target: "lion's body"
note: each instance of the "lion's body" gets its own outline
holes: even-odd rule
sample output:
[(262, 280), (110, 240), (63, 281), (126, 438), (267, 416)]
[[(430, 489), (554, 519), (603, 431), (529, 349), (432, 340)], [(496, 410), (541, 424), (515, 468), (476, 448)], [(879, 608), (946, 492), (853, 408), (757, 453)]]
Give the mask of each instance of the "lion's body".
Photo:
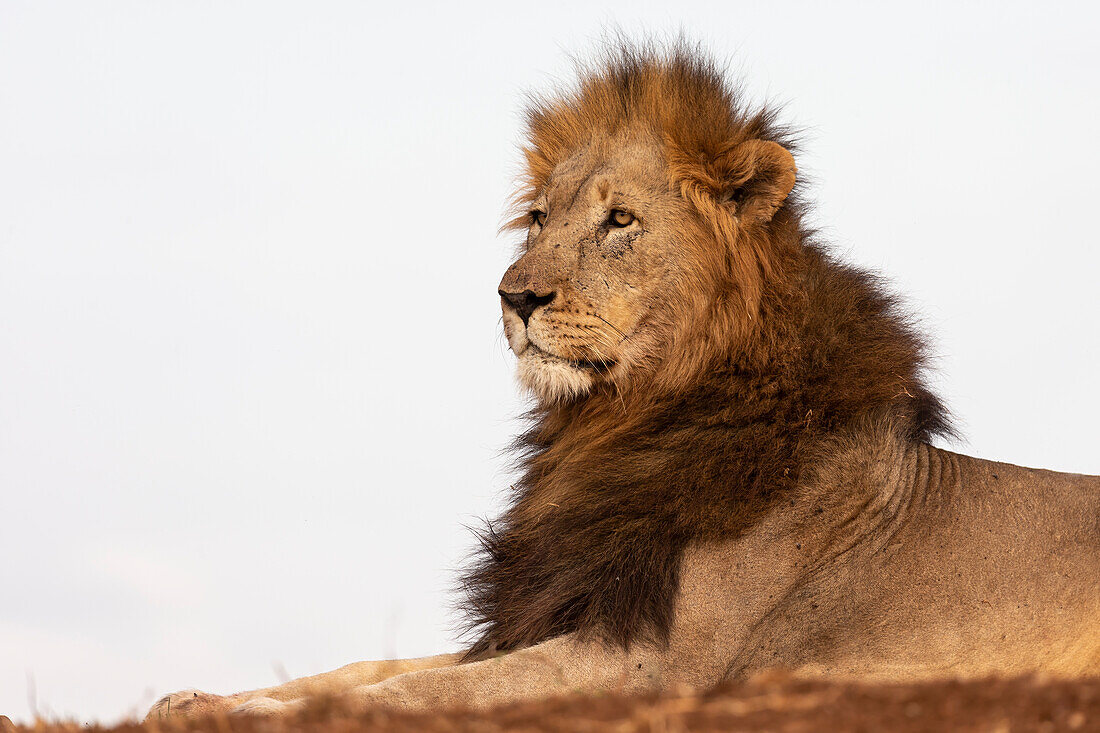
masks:
[(462, 664), (458, 654), (401, 662), (362, 663), (278, 687), (227, 697), (175, 695), (173, 706), (196, 714), (241, 705), (258, 712), (280, 711), (283, 704), (310, 696), (349, 694), (361, 703), (411, 707), (486, 705), (576, 691), (644, 691), (682, 685), (704, 688), (723, 680), (781, 667), (795, 674), (898, 681), (950, 676), (962, 678), (1039, 672), (1064, 676), (1100, 674), (1100, 595), (1095, 590), (1100, 571), (1100, 477), (1058, 473), (972, 458), (921, 444), (901, 445), (885, 436), (871, 434), (839, 451), (816, 479), (797, 489), (794, 510), (776, 510), (735, 541), (689, 547), (685, 553), (674, 618), (667, 645), (636, 644), (628, 651), (569, 634), (502, 657)]
[(283, 712), (298, 708), (309, 695), (339, 695), (347, 704), (410, 707), (485, 705), (574, 690), (651, 690), (681, 683), (699, 687), (777, 667), (800, 673), (890, 679), (1023, 673), (1100, 674), (1100, 478), (1028, 469), (954, 454), (931, 446), (933, 437), (951, 434), (946, 412), (923, 381), (924, 344), (875, 277), (837, 262), (803, 227), (790, 141), (768, 113), (749, 114), (710, 65), (682, 47), (665, 54), (627, 49), (584, 77), (577, 93), (534, 107), (529, 120), (528, 176), (519, 202), (531, 210), (513, 223), (528, 229), (525, 250), (500, 283), (505, 332), (519, 360), (519, 378), (538, 398), (531, 429), (517, 441), (524, 469), (507, 512), (482, 534), (483, 556), (464, 578), (474, 640), (465, 655), (356, 665), (282, 686), (223, 698), (189, 693), (164, 698), (153, 710)]
[[(798, 489), (795, 505), (758, 523), (742, 541), (689, 556), (694, 566), (683, 582), (707, 606), (689, 632), (706, 639), (706, 617), (745, 620), (713, 628), (722, 676), (752, 674), (776, 666), (804, 674), (826, 674), (890, 680), (1042, 672), (1071, 675), (1100, 673), (1100, 594), (1093, 592), (1100, 574), (1100, 478), (1041, 471), (967, 457), (921, 444), (902, 445), (881, 436), (839, 453), (819, 478)], [(752, 603), (745, 600), (746, 589), (755, 587)], [(685, 592), (682, 613), (690, 613)]]

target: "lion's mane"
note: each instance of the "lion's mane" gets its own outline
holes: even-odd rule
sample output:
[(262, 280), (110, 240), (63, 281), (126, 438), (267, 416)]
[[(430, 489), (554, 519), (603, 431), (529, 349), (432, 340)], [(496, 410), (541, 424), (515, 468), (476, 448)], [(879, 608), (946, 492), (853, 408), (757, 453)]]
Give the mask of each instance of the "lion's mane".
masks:
[(876, 277), (835, 260), (804, 225), (805, 208), (796, 188), (764, 226), (748, 231), (731, 223), (720, 202), (768, 181), (737, 181), (731, 153), (744, 140), (759, 139), (794, 148), (792, 136), (769, 110), (746, 110), (737, 91), (704, 55), (681, 44), (665, 51), (624, 44), (582, 72), (578, 88), (534, 103), (528, 114), (527, 168), (519, 198), (521, 204), (536, 197), (555, 166), (597, 132), (611, 132), (628, 124), (644, 124), (663, 140), (671, 179), (694, 213), (683, 225), (706, 281), (694, 284), (704, 302), (683, 303), (678, 341), (651, 376), (620, 391), (608, 385), (575, 402), (541, 406), (530, 414), (531, 426), (514, 444), (522, 471), (504, 515), (480, 532), (482, 551), (462, 582), (474, 640), (467, 657), (477, 658), (572, 632), (596, 635), (616, 644), (668, 640), (683, 551), (690, 543), (734, 539), (765, 512), (787, 500), (835, 438), (870, 422), (892, 425), (900, 441), (921, 441), (952, 431), (944, 407), (924, 382), (925, 346), (902, 310)]

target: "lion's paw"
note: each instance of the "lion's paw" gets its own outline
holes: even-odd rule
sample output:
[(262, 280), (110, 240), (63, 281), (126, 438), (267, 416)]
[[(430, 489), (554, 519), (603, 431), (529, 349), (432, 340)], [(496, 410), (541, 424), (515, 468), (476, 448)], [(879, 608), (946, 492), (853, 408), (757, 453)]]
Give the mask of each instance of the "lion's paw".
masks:
[(286, 702), (280, 701), (267, 697), (257, 697), (249, 700), (235, 707), (230, 711), (230, 715), (241, 716), (266, 717), (284, 716), (296, 713), (303, 709), (305, 705), (304, 701), (298, 700)]
[(201, 717), (215, 713), (229, 711), (238, 702), (228, 697), (206, 693), (193, 689), (189, 689), (169, 694), (162, 697), (153, 705), (146, 716), (145, 720), (151, 720), (174, 716), (186, 717), (190, 718)]

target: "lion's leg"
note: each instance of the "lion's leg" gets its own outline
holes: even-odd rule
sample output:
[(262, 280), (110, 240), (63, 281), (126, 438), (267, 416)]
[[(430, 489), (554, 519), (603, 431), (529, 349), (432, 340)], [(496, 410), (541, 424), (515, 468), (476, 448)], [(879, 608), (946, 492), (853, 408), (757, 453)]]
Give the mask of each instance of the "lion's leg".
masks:
[[(629, 652), (597, 642), (585, 642), (566, 636), (499, 657), (471, 663), (409, 672), (372, 684), (356, 687), (336, 697), (352, 711), (381, 707), (410, 710), (451, 707), (483, 708), (517, 701), (578, 692), (593, 693), (604, 691), (639, 692), (660, 688), (664, 656), (652, 648), (632, 647)], [(234, 712), (268, 714), (290, 713), (305, 706), (305, 698), (289, 702), (255, 701), (244, 704)]]
[(397, 675), (456, 664), (462, 655), (456, 653), (409, 659), (359, 662), (347, 665), (332, 671), (296, 679), (281, 685), (223, 696), (188, 690), (164, 696), (154, 704), (147, 715), (147, 719), (163, 717), (168, 715), (199, 716), (221, 711), (228, 711), (250, 701), (260, 701), (255, 707), (259, 710), (266, 703), (262, 701), (279, 702), (311, 697), (333, 696), (358, 687), (377, 683)]
[(462, 658), (461, 652), (427, 657), (397, 660), (367, 661), (349, 664), (332, 671), (296, 679), (281, 685), (245, 693), (249, 698), (266, 697), (281, 701), (291, 700), (306, 697), (331, 696), (360, 686), (374, 684), (401, 674), (453, 665)]

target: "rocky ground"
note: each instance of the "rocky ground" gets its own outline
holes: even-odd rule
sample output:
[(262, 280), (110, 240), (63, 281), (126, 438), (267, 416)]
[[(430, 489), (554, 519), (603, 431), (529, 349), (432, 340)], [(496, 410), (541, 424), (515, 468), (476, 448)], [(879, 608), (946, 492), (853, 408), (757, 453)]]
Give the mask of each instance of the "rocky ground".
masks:
[(272, 720), (219, 717), (195, 721), (173, 719), (100, 728), (60, 722), (18, 726), (0, 717), (0, 733), (107, 733), (357, 733), (361, 731), (615, 731), (627, 732), (724, 731), (830, 732), (837, 731), (972, 731), (1007, 733), (1022, 731), (1100, 731), (1100, 679), (1065, 681), (1030, 678), (968, 682), (943, 682), (906, 685), (872, 685), (798, 681), (773, 678), (719, 688), (708, 693), (634, 697), (568, 698), (521, 704), (484, 712), (455, 710), (426, 714), (397, 713), (380, 711), (352, 716), (322, 703), (296, 720)]

